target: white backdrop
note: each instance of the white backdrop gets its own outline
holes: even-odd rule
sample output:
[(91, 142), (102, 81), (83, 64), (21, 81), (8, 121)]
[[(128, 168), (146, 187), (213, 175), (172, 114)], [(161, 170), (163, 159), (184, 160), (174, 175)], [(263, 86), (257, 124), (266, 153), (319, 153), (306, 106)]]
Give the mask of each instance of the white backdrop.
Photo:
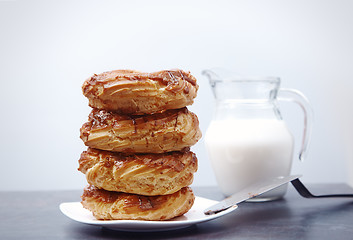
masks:
[[(81, 91), (82, 82), (92, 74), (115, 69), (135, 69), (143, 71), (151, 71), (173, 68), (188, 70), (197, 78), (200, 86), (198, 97), (194, 105), (189, 108), (199, 116), (201, 130), (205, 132), (212, 116), (213, 97), (207, 81), (200, 73), (204, 68), (221, 67), (231, 69), (243, 75), (268, 75), (282, 77), (282, 86), (301, 90), (311, 101), (315, 114), (312, 142), (308, 159), (304, 163), (294, 160), (293, 173), (302, 173), (304, 182), (348, 182), (353, 173), (353, 111), (352, 107), (353, 73), (353, 2), (338, 0), (326, 1), (314, 0), (285, 1), (281, 0), (255, 1), (55, 1), (0, 1), (0, 66), (1, 70), (0, 119), (0, 190), (78, 189), (86, 185), (83, 174), (77, 171), (79, 155), (85, 148), (79, 137), (79, 129), (86, 120), (90, 109)], [(207, 185), (217, 185), (202, 140), (192, 149), (199, 157), (199, 169), (195, 177), (194, 186)], [(303, 113), (293, 105), (285, 105), (282, 112), (299, 143)]]

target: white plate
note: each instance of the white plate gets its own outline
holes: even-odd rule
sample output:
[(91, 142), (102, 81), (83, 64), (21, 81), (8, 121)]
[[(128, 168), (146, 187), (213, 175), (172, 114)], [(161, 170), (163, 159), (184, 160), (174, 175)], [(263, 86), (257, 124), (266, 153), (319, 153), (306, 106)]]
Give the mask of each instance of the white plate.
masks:
[(152, 221), (130, 220), (98, 220), (94, 218), (91, 212), (83, 208), (80, 202), (76, 202), (60, 203), (60, 209), (63, 214), (75, 221), (86, 224), (99, 226), (115, 230), (128, 231), (141, 231), (145, 232), (150, 231), (158, 231), (173, 230), (191, 226), (191, 225), (208, 221), (218, 218), (227, 214), (235, 210), (237, 206), (232, 207), (224, 211), (211, 215), (206, 215), (202, 212), (207, 208), (218, 202), (216, 201), (200, 197), (196, 197), (195, 202), (192, 208), (187, 213), (182, 216), (166, 221)]

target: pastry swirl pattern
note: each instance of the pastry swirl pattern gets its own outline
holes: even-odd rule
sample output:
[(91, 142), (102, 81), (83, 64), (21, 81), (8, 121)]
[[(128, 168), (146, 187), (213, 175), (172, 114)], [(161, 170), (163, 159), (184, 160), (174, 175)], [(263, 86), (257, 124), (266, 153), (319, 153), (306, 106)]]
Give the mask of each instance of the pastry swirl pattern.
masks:
[(95, 74), (86, 80), (82, 87), (83, 94), (89, 99), (89, 105), (93, 108), (104, 109), (109, 111), (113, 111), (125, 114), (131, 114), (135, 115), (148, 114), (163, 111), (167, 109), (178, 109), (192, 104), (194, 99), (197, 95), (198, 86), (194, 77), (188, 72), (176, 69), (177, 70), (167, 70), (151, 73), (146, 73), (130, 70), (118, 70), (106, 72), (99, 74)]
[(191, 208), (194, 202), (195, 197), (190, 187), (183, 188), (177, 192), (169, 195), (150, 196), (146, 196), (117, 192), (108, 191), (96, 188), (95, 186), (90, 185), (85, 188), (82, 197), (81, 195), (83, 207), (91, 211), (95, 218), (103, 220), (167, 220), (184, 214)]
[(89, 117), (89, 121), (82, 126), (80, 136), (86, 146), (99, 149), (118, 152), (139, 153), (159, 153), (184, 150), (193, 145), (201, 138), (201, 133), (197, 116), (185, 108), (148, 115), (136, 116), (123, 115), (103, 110), (93, 109)]
[(197, 170), (197, 159), (195, 154), (191, 151), (181, 152), (171, 152), (159, 154), (130, 154), (111, 152), (88, 148), (88, 150), (83, 152), (79, 161), (79, 170), (86, 175), (87, 182), (95, 186), (109, 191), (113, 191), (137, 194), (149, 196), (171, 194), (178, 191), (182, 188), (190, 185), (193, 180), (193, 175)]

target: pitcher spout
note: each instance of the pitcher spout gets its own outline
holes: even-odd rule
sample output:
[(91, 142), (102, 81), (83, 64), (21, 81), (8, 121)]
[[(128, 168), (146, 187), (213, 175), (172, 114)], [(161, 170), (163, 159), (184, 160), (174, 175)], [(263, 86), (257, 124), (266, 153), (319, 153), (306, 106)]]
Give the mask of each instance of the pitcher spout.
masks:
[(216, 82), (221, 80), (221, 77), (219, 75), (214, 72), (214, 70), (207, 69), (202, 71), (202, 75), (206, 76), (208, 79), (211, 86), (214, 86)]

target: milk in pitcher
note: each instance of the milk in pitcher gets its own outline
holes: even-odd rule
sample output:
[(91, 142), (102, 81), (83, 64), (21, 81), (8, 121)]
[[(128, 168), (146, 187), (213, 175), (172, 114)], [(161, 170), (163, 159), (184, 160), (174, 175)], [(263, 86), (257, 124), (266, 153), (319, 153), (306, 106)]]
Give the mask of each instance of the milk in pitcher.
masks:
[[(211, 162), (218, 184), (225, 195), (230, 195), (237, 192), (261, 179), (266, 179), (281, 176), (286, 176), (290, 174), (292, 160), (294, 139), (292, 135), (288, 130), (284, 121), (276, 119), (232, 119), (212, 121), (205, 135), (205, 142)], [(267, 198), (271, 200), (275, 198), (279, 198), (285, 194), (286, 190), (286, 185), (261, 195), (262, 198)]]

